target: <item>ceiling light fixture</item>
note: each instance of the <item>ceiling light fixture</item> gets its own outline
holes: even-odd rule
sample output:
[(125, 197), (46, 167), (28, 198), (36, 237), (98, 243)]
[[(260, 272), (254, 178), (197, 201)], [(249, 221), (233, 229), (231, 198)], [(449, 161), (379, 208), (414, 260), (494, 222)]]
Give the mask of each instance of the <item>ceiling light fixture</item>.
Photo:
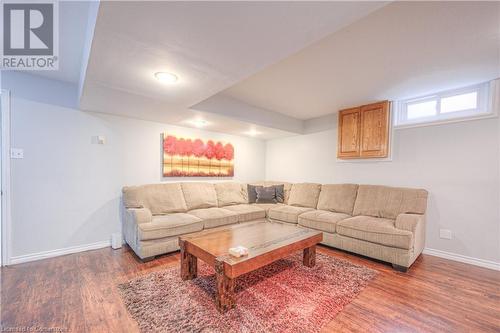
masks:
[(256, 136), (262, 134), (262, 132), (260, 132), (254, 129), (252, 129), (244, 133), (245, 134), (251, 136)]
[(191, 120), (190, 123), (196, 127), (200, 128), (203, 127), (204, 127), (208, 125), (208, 122), (206, 120), (200, 119), (193, 119), (195, 120)]
[(159, 80), (162, 83), (168, 84), (172, 84), (177, 82), (178, 81), (178, 77), (174, 74), (167, 72), (158, 72), (153, 75), (157, 78), (155, 79)]

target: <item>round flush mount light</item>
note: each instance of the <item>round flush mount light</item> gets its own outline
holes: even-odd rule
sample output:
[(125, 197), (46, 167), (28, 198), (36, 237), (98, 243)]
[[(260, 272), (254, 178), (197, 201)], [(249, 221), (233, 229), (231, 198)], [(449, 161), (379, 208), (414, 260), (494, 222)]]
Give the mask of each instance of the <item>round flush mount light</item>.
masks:
[(154, 74), (155, 78), (161, 82), (161, 83), (170, 84), (176, 83), (178, 81), (178, 77), (175, 74), (167, 72), (158, 72)]
[(244, 133), (245, 134), (251, 136), (256, 136), (262, 134), (262, 132), (260, 132), (255, 129), (252, 129)]
[(208, 125), (208, 122), (206, 120), (200, 119), (194, 119), (189, 122), (196, 127), (200, 128)]

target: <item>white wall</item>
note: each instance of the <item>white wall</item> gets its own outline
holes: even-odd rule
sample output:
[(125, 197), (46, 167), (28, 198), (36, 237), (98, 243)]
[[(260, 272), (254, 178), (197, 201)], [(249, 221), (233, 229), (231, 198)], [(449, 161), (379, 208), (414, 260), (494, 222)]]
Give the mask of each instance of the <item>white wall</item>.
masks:
[[(12, 159), (12, 184), (12, 256), (16, 257), (109, 240), (111, 233), (120, 231), (120, 202), (121, 188), (125, 185), (161, 182), (161, 150), (160, 133), (167, 131), (174, 134), (232, 142), (235, 148), (235, 181), (255, 181), (265, 179), (265, 141), (173, 126), (157, 123), (95, 113), (82, 112), (75, 109), (46, 104), (19, 98), (13, 93), (11, 112), (11, 125), (12, 147), (24, 148), (24, 159)], [(104, 145), (90, 144), (93, 135), (104, 135), (108, 142)], [(206, 178), (202, 180), (214, 181)]]
[[(420, 187), (429, 190), (427, 236), (426, 247), (485, 260), (500, 262), (500, 250), (499, 173), (500, 167), (499, 118), (492, 118), (444, 125), (395, 130), (393, 141), (393, 160), (385, 162), (340, 162), (336, 161), (337, 131), (335, 130), (268, 141), (266, 157), (266, 179), (300, 182), (381, 184), (397, 186)], [(439, 228), (452, 229), (454, 239), (450, 240), (439, 239)]]

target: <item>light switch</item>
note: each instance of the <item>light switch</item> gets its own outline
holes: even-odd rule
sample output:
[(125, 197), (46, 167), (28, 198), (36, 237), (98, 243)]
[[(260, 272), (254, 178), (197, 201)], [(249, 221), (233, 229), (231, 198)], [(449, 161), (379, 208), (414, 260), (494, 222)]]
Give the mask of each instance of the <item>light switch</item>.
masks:
[(104, 136), (92, 136), (91, 141), (92, 144), (98, 144), (102, 145), (106, 144), (106, 137)]
[(11, 148), (10, 154), (12, 159), (23, 159), (24, 157), (24, 150), (19, 148)]

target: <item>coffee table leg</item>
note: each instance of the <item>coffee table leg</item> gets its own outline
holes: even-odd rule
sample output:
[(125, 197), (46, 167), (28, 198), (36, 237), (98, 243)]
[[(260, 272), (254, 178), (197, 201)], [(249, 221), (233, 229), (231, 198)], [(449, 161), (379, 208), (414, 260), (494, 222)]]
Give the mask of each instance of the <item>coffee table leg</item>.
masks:
[(315, 244), (314, 246), (312, 246), (303, 250), (303, 264), (308, 267), (312, 267), (315, 266), (316, 248)]
[(230, 278), (225, 274), (224, 269), (224, 262), (216, 259), (215, 263), (216, 279), (216, 298), (215, 300), (216, 306), (219, 312), (223, 313), (235, 306), (235, 295), (234, 297), (235, 280)]
[(189, 280), (193, 279), (197, 277), (197, 258), (191, 254), (186, 251), (184, 241), (180, 240), (179, 243), (181, 251), (181, 276), (182, 280)]

